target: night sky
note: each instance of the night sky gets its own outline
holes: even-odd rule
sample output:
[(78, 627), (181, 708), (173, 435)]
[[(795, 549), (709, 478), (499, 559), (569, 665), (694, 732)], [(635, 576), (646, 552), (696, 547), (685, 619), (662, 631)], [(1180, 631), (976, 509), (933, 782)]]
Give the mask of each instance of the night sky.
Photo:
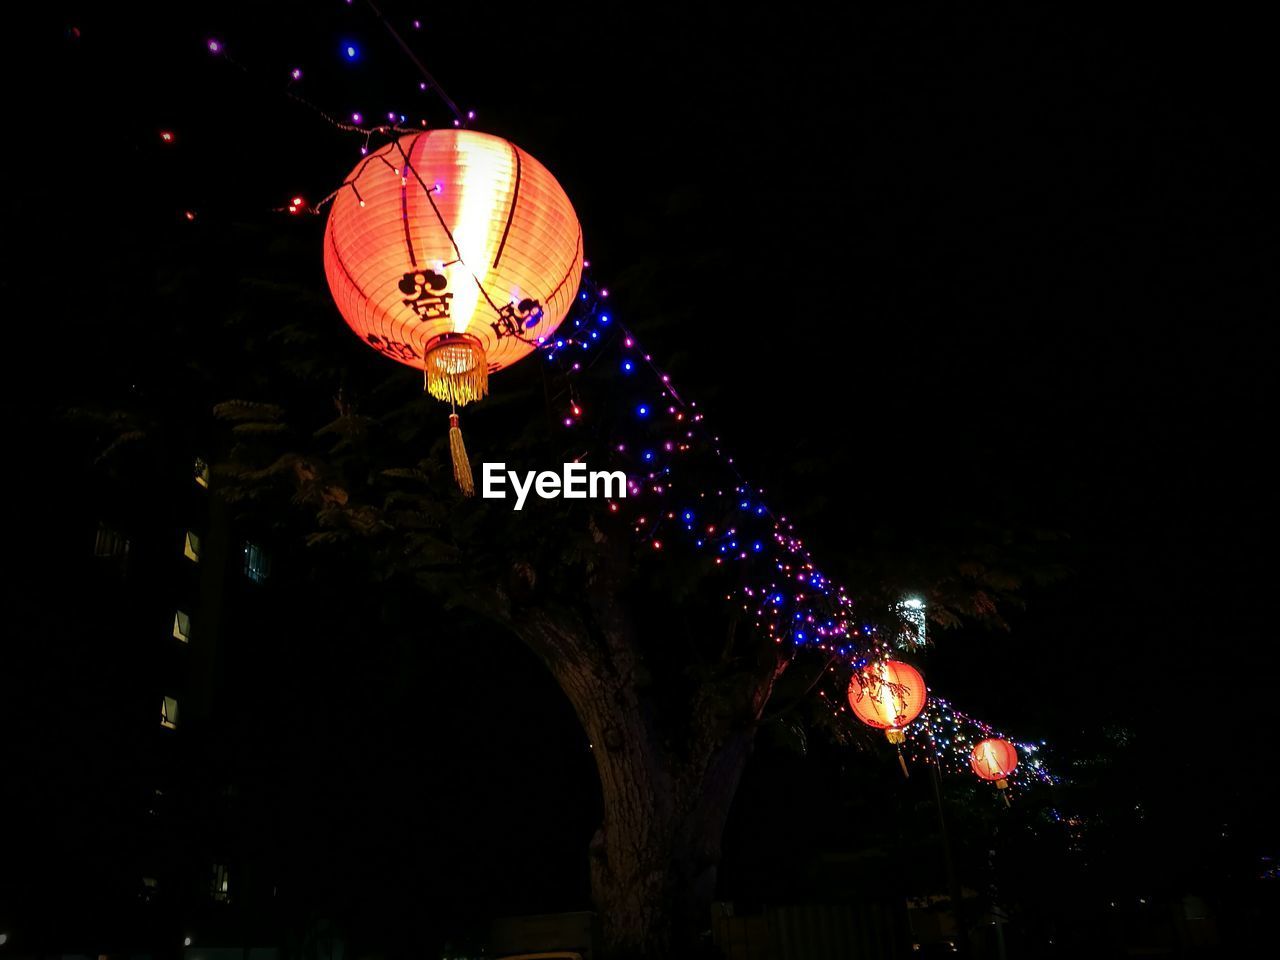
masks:
[[(1118, 778), (1144, 800), (1167, 841), (1228, 829), (1261, 854), (1280, 854), (1275, 828), (1273, 583), (1272, 346), (1274, 165), (1264, 151), (1273, 117), (1274, 66), (1259, 23), (1178, 13), (937, 3), (749, 10), (527, 4), (513, 9), (386, 2), (387, 11), (452, 98), (478, 114), (475, 128), (508, 137), (545, 162), (574, 200), (595, 274), (684, 391), (699, 400), (746, 472), (784, 506), (830, 574), (863, 569), (878, 557), (991, 523), (1063, 534), (1045, 548), (1071, 575), (1027, 594), (1007, 633), (967, 628), (940, 635), (927, 660), (930, 683), (985, 720), (1058, 750), (1062, 765), (1115, 729), (1133, 738)], [(208, 219), (266, 219), (291, 196), (323, 197), (354, 164), (360, 143), (284, 93), (290, 68), (303, 69), (297, 93), (332, 115), (403, 113), (443, 125), (450, 118), (364, 6), (313, 2), (178, 4), (154, 12), (117, 5), (42, 13), (9, 32), (5, 168), (8, 243), (23, 246), (22, 219), (62, 218), (66, 246), (14, 251), (4, 283), (11, 326), (7, 415), (52, 402), (85, 359), (38, 348), (46, 296), (22, 281), (31, 262), (78, 264), (108, 255), (122, 236), (154, 244), (187, 208)], [(434, 818), (464, 817), (484, 796), (539, 794), (503, 814), (562, 885), (529, 910), (579, 905), (586, 879), (573, 876), (592, 826), (592, 772), (567, 706), (530, 657), (513, 646), (497, 658), (450, 652), (468, 677), (498, 658), (493, 683), (522, 692), (480, 711), (466, 743), (435, 735), (444, 784), (426, 806)], [(468, 708), (445, 662), (433, 680), (425, 729)], [(524, 777), (475, 759), (499, 743), (504, 754), (537, 756)], [(779, 799), (749, 776), (744, 811)], [(513, 866), (509, 887), (534, 884), (538, 869)], [(243, 69), (203, 49), (216, 36)]]

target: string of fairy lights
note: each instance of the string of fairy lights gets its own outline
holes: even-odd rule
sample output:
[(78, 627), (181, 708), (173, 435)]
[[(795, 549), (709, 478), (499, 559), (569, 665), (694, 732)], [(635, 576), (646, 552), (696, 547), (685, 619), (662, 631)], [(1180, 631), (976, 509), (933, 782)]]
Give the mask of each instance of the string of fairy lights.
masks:
[[(922, 601), (907, 600), (898, 610), (900, 621), (891, 638), (862, 618), (847, 591), (821, 570), (786, 516), (774, 512), (763, 494), (741, 474), (695, 401), (685, 399), (629, 327), (618, 321), (610, 308), (609, 289), (594, 281), (587, 261), (576, 305), (555, 333), (538, 340), (538, 351), (565, 385), (555, 400), (563, 429), (592, 432), (628, 477), (628, 497), (608, 502), (607, 510), (626, 518), (644, 549), (658, 555), (680, 544), (702, 554), (728, 585), (723, 599), (739, 608), (759, 631), (791, 657), (805, 650), (817, 651), (842, 667), (826, 671), (831, 687), (819, 686), (816, 693), (838, 721), (857, 725), (843, 693), (851, 672), (895, 653), (919, 649), (925, 642), (925, 612)], [(1010, 779), (1014, 786), (1057, 782), (1040, 757), (1044, 744), (1011, 739), (931, 692), (925, 710), (907, 729), (903, 753), (910, 763), (936, 764), (943, 773), (969, 774), (970, 750), (983, 737), (1000, 737), (1016, 744), (1021, 760)], [(283, 93), (335, 128), (360, 139), (359, 154), (368, 155), (374, 142), (429, 127), (425, 118), (412, 125), (407, 114), (392, 109), (376, 116), (355, 110), (342, 119), (301, 95), (302, 66), (289, 69)], [(581, 372), (603, 364), (624, 388), (609, 393), (631, 405), (624, 435), (604, 437), (585, 400)], [(435, 92), (450, 111), (453, 127), (467, 127), (477, 118), (474, 110), (463, 110), (446, 94), (375, 4), (364, 1), (419, 71), (418, 93)], [(696, 486), (681, 461), (709, 458), (718, 466), (718, 481)], [(312, 205), (295, 195), (281, 211), (319, 214), (335, 193)], [(206, 51), (247, 72), (246, 66), (232, 58), (221, 38), (206, 39)], [(351, 61), (364, 55), (358, 45), (344, 42), (339, 54)], [(162, 140), (174, 142), (173, 131), (162, 131)], [(423, 22), (413, 19), (408, 26), (419, 31)]]
[[(577, 304), (557, 333), (539, 343), (544, 359), (557, 365), (574, 388), (568, 391), (561, 423), (568, 429), (580, 428), (590, 415), (572, 382), (594, 351), (615, 350), (614, 368), (619, 377), (641, 381), (615, 394), (629, 397), (631, 436), (609, 440), (609, 452), (629, 477), (627, 507), (634, 533), (650, 550), (661, 551), (680, 538), (707, 554), (715, 567), (737, 568), (740, 585), (725, 597), (751, 616), (757, 629), (776, 643), (812, 648), (834, 654), (857, 666), (891, 651), (872, 625), (860, 621), (848, 594), (821, 571), (785, 516), (776, 515), (758, 490), (745, 480), (693, 401), (686, 402), (631, 329), (617, 322), (608, 310), (608, 291), (585, 276)], [(679, 467), (681, 458), (694, 454), (711, 453), (722, 465), (723, 482), (711, 487), (687, 489)], [(623, 509), (623, 501), (613, 500), (606, 505), (614, 514)]]
[(937, 762), (945, 773), (964, 774), (970, 773), (969, 758), (973, 748), (981, 739), (994, 738), (1008, 740), (1018, 749), (1019, 762), (1009, 779), (1015, 784), (1032, 780), (1051, 785), (1059, 781), (1045, 765), (1040, 753), (1045, 744), (1016, 739), (957, 709), (947, 700), (930, 692), (930, 698), (923, 713), (907, 730), (907, 743), (903, 748), (909, 760), (922, 763)]
[[(631, 405), (632, 436), (610, 440), (607, 448), (629, 477), (627, 501), (609, 501), (609, 511), (627, 510), (634, 533), (649, 549), (660, 552), (681, 541), (706, 554), (713, 566), (733, 572), (735, 585), (724, 597), (753, 618), (755, 629), (792, 651), (817, 650), (844, 666), (827, 672), (838, 689), (817, 688), (818, 695), (839, 721), (858, 725), (844, 698), (850, 673), (872, 661), (925, 646), (927, 614), (922, 600), (909, 598), (898, 606), (899, 622), (891, 640), (877, 626), (862, 621), (847, 591), (820, 570), (787, 517), (775, 514), (762, 495), (742, 475), (693, 401), (686, 401), (629, 327), (619, 322), (608, 304), (608, 291), (585, 275), (577, 305), (557, 332), (540, 343), (543, 358), (556, 366), (572, 387), (576, 375), (601, 358), (624, 379), (641, 379), (631, 390), (613, 391)], [(1011, 738), (931, 692), (924, 711), (906, 730), (904, 753), (911, 763), (937, 764), (944, 773), (969, 774), (971, 750), (981, 739), (997, 737), (1016, 744), (1021, 760), (1009, 779), (1013, 786), (1058, 782), (1040, 756), (1045, 744)], [(700, 451), (711, 453), (722, 465), (724, 484), (686, 490), (679, 468), (680, 459)], [(591, 417), (578, 392), (568, 390), (560, 420), (566, 429), (581, 429)]]

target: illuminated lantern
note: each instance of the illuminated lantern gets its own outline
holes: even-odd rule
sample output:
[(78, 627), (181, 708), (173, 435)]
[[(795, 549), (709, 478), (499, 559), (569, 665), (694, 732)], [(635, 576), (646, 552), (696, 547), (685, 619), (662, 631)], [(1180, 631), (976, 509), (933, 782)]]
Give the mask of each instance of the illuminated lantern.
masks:
[(1008, 789), (1008, 777), (1017, 765), (1017, 752), (1013, 744), (1001, 738), (989, 738), (981, 741), (974, 746), (971, 755), (971, 765), (974, 772), (983, 780), (994, 781), (1001, 791)]
[(927, 694), (923, 677), (915, 668), (901, 661), (883, 660), (868, 665), (855, 672), (849, 686), (848, 697), (851, 708), (862, 722), (885, 731), (888, 741), (898, 747), (898, 759), (905, 777), (910, 775), (901, 748), (905, 740), (904, 728), (917, 717), (925, 705)]
[(393, 359), (424, 371), (425, 390), (451, 405), (450, 436), (455, 476), (466, 495), (475, 492), (455, 409), (487, 395), (489, 375), (524, 358), (558, 327), (574, 300), (583, 267), (582, 232), (569, 198), (551, 174), (533, 157), (505, 139), (468, 130), (438, 129), (405, 135), (364, 157), (334, 196), (324, 238), (324, 264), (330, 291), (345, 321), (364, 342)]
[(849, 705), (862, 722), (885, 731), (889, 742), (900, 745), (905, 739), (903, 729), (919, 715), (928, 698), (923, 677), (915, 668), (901, 661), (883, 660), (866, 666), (854, 673), (848, 692)]

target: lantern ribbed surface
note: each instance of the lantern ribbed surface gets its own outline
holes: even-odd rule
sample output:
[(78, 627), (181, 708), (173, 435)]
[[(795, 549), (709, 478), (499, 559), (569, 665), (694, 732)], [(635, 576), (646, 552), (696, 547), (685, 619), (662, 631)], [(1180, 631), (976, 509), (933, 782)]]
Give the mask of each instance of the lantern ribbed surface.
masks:
[(901, 661), (885, 660), (870, 664), (855, 672), (848, 690), (848, 697), (851, 708), (861, 721), (873, 727), (889, 730), (899, 730), (909, 724), (918, 716), (926, 703), (927, 693), (923, 677), (915, 668)]
[[(456, 366), (460, 342), (492, 373), (525, 357), (561, 323), (573, 301), (582, 272), (582, 236), (577, 218), (565, 192), (541, 163), (506, 139), (472, 131), (441, 129), (406, 135), (368, 155), (351, 173), (332, 203), (324, 238), (324, 265), (331, 293), (346, 323), (369, 345), (400, 362), (423, 370), (426, 355), (449, 341), (448, 363)], [(464, 402), (484, 395), (488, 378), (473, 378), (464, 386), (432, 388), (432, 373), (444, 367), (436, 362), (426, 372), (432, 395)]]
[(991, 781), (1000, 781), (1006, 779), (1015, 769), (1017, 762), (1017, 752), (1013, 744), (1001, 738), (989, 738), (981, 741), (974, 746), (971, 755), (971, 767), (980, 778)]

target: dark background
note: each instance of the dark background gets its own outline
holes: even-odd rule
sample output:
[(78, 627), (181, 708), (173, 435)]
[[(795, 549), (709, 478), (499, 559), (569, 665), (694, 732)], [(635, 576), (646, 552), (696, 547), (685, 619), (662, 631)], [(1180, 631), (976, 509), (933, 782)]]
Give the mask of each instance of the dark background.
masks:
[[(698, 398), (744, 468), (789, 513), (832, 575), (987, 522), (1066, 533), (1052, 549), (1073, 575), (1029, 594), (1007, 633), (968, 629), (941, 636), (928, 661), (930, 683), (966, 709), (1022, 737), (1047, 740), (1060, 772), (1105, 757), (1094, 805), (1141, 803), (1143, 824), (1134, 849), (1152, 879), (1177, 866), (1212, 886), (1228, 868), (1246, 876), (1277, 852), (1273, 715), (1271, 337), (1274, 167), (1266, 152), (1275, 69), (1261, 25), (1218, 10), (1211, 18), (1014, 4), (744, 9), (412, 6), (388, 1), (387, 12), (451, 96), (479, 115), (474, 127), (514, 139), (553, 170), (577, 206), (594, 272), (685, 393)], [(60, 275), (138, 276), (191, 209), (200, 223), (275, 222), (282, 231), (319, 230), (271, 211), (296, 194), (318, 200), (354, 165), (360, 142), (282, 94), (292, 66), (306, 71), (295, 91), (334, 115), (401, 113), (445, 125), (450, 117), (364, 6), (284, 1), (50, 11), (11, 23), (6, 74), (7, 418), (13, 430), (8, 480), (19, 543), (40, 538), (30, 508), (46, 509), (45, 411), (75, 396), (100, 359), (57, 338), (57, 310), (112, 316), (99, 301), (59, 302)], [(527, 654), (503, 638), (476, 638), (430, 656), (418, 725), (390, 737), (390, 759), (427, 755), (376, 818), (377, 849), (400, 849), (375, 889), (428, 862), (476, 912), (558, 909), (585, 903), (584, 847), (593, 827), (592, 767), (566, 705)], [(794, 846), (795, 772), (766, 752), (743, 787), (736, 824), (769, 823), (777, 849)], [(52, 742), (41, 790), (76, 781), (75, 759)], [(760, 858), (761, 831), (731, 827), (729, 860)], [(140, 342), (119, 346), (143, 369), (164, 347)], [(204, 51), (209, 36), (223, 41), (235, 64)], [(115, 311), (128, 293), (103, 281)], [(354, 64), (338, 54), (346, 41), (362, 50)]]

